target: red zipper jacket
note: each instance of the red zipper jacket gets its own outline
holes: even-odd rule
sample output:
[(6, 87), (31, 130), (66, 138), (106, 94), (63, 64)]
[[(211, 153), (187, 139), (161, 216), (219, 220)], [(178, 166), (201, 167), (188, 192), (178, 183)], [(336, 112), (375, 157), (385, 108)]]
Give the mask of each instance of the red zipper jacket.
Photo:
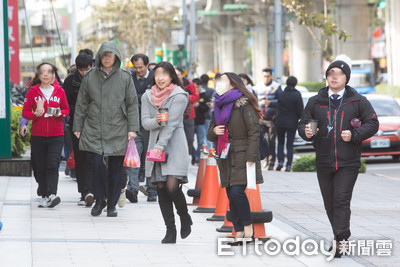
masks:
[[(199, 99), (199, 95), (195, 86), (194, 83), (186, 79), (185, 78), (184, 80), (184, 88), (189, 94), (189, 100), (192, 104), (198, 101)], [(191, 112), (188, 118), (196, 118), (194, 105), (192, 105)], [(187, 82), (186, 84), (185, 79)]]
[[(53, 83), (54, 90), (52, 95), (49, 100), (44, 102), (44, 108), (45, 112), (42, 116), (38, 117), (34, 114), (37, 107), (37, 100), (46, 100), (39, 87), (39, 84), (31, 87), (28, 92), (26, 96), (23, 108), (22, 115), (25, 119), (32, 120), (32, 129), (31, 136), (42, 136), (47, 137), (64, 135), (64, 127), (62, 119), (69, 115), (69, 108), (66, 96), (64, 91), (57, 83)], [(50, 116), (52, 117), (45, 117), (47, 107), (61, 108), (61, 115), (58, 117)]]

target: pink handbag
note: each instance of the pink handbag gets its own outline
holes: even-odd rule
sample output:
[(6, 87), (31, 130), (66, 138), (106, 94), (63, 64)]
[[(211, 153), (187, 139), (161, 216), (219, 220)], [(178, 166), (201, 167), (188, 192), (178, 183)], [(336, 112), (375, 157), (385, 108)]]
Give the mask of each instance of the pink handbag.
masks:
[(162, 152), (161, 156), (157, 157), (154, 149), (148, 151), (146, 157), (146, 158), (148, 161), (152, 161), (166, 163), (168, 158), (168, 154), (164, 152)]

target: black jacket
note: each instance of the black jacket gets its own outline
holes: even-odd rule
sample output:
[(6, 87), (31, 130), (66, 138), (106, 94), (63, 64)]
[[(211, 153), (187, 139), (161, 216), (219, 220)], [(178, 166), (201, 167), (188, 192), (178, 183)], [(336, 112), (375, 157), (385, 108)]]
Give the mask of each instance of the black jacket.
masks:
[(136, 71), (132, 71), (131, 74), (133, 80), (137, 95), (138, 99), (139, 109), (139, 120), (141, 125), (141, 100), (142, 96), (146, 91), (147, 89), (151, 89), (152, 86), (154, 73), (152, 69), (147, 69), (149, 70), (149, 74), (142, 85), (141, 87), (139, 81), (135, 72)]
[(64, 83), (62, 87), (64, 89), (67, 99), (70, 110), (70, 122), (69, 120), (70, 125), (73, 125), (74, 114), (75, 112), (75, 107), (77, 99), (80, 86), (83, 78), (77, 69), (76, 71), (68, 76), (64, 81)]
[[(379, 123), (375, 112), (369, 101), (350, 86), (346, 86), (342, 104), (338, 109), (328, 100), (328, 87), (321, 89), (317, 95), (310, 98), (301, 117), (298, 127), (299, 134), (304, 140), (313, 141), (316, 149), (316, 166), (328, 166), (336, 168), (351, 166), (360, 167), (361, 145), (362, 141), (374, 135), (379, 130)], [(309, 139), (305, 135), (305, 126), (310, 118), (318, 120), (318, 126), (319, 130), (316, 135)], [(352, 134), (351, 141), (347, 142), (343, 141), (341, 137), (341, 132), (345, 130), (350, 130)], [(361, 120), (362, 124), (359, 128), (353, 129), (349, 122), (355, 117)], [(337, 115), (328, 136), (328, 122), (333, 121), (332, 117), (337, 111)]]
[(196, 113), (195, 121), (195, 125), (201, 125), (205, 124), (206, 115), (209, 113), (209, 108), (207, 103), (211, 100), (208, 97), (207, 93), (203, 88), (202, 91), (199, 95), (199, 102), (198, 100), (199, 106), (195, 108), (195, 115)]
[(303, 103), (302, 98), (300, 92), (293, 87), (287, 86), (284, 91), (278, 92), (278, 109), (275, 121), (275, 124), (277, 127), (289, 129), (296, 129), (298, 121), (303, 111)]

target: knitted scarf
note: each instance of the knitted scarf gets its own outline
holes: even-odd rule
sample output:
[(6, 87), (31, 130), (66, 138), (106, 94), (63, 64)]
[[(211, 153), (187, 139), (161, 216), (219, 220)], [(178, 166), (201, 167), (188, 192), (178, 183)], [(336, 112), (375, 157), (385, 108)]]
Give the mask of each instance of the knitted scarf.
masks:
[(228, 133), (227, 127), (226, 127), (230, 120), (233, 110), (234, 103), (238, 99), (243, 95), (238, 89), (233, 89), (221, 96), (215, 93), (214, 94), (215, 99), (214, 114), (217, 125), (225, 125), (225, 131), (223, 135), (219, 135), (218, 138), (217, 153), (220, 154), (222, 150), (226, 148), (229, 142)]
[(159, 108), (161, 108), (163, 104), (166, 99), (171, 93), (175, 88), (178, 85), (171, 83), (170, 85), (166, 87), (162, 90), (161, 91), (157, 85), (153, 85), (151, 89), (152, 96), (152, 100), (153, 104)]

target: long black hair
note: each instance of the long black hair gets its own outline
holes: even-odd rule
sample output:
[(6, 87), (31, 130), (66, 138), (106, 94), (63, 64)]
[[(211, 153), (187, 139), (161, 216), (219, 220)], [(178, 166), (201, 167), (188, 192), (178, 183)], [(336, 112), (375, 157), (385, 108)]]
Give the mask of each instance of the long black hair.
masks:
[[(184, 89), (184, 88), (180, 80), (177, 75), (174, 67), (171, 63), (166, 61), (161, 61), (163, 62), (158, 63), (154, 69), (153, 69), (155, 75), (155, 73), (155, 71), (159, 68), (163, 68), (169, 75), (172, 79), (172, 83), (177, 85)], [(154, 74), (153, 78), (152, 85), (155, 85), (156, 84), (155, 80), (155, 76)]]
[(251, 85), (252, 86), (254, 86), (253, 82), (248, 75), (244, 73), (240, 73), (239, 76), (247, 81), (247, 83)]
[(48, 65), (52, 67), (52, 73), (55, 74), (56, 79), (58, 80), (59, 84), (61, 84), (59, 78), (59, 76), (57, 72), (58, 71), (57, 67), (52, 64), (48, 62), (43, 62), (36, 67), (35, 75), (30, 84), (30, 87), (34, 86), (41, 83), (40, 79), (39, 78), (40, 70), (41, 66), (46, 65)]
[(230, 72), (226, 72), (221, 75), (225, 75), (227, 76), (229, 80), (231, 85), (236, 89), (237, 89), (244, 95), (249, 99), (250, 103), (257, 112), (261, 119), (262, 115), (262, 111), (259, 107), (257, 98), (246, 88), (241, 78), (238, 74)]

